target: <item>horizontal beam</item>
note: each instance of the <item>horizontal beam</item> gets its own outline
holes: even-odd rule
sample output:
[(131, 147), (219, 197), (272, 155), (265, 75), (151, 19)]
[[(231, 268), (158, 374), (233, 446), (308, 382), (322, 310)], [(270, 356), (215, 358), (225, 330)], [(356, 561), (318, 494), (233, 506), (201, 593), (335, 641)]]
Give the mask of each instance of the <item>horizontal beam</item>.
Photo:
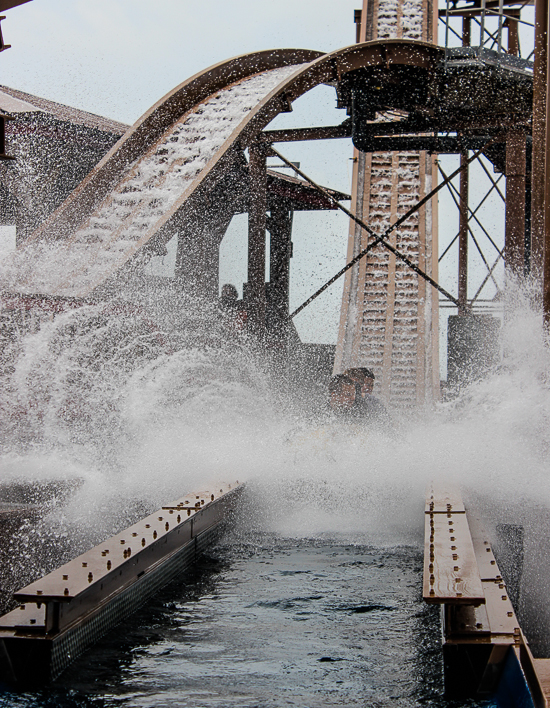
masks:
[(418, 151), (423, 150), (432, 153), (454, 154), (469, 150), (478, 150), (484, 147), (491, 138), (487, 136), (459, 136), (455, 137), (443, 136), (439, 137), (423, 136), (373, 137), (369, 137), (363, 140), (359, 137), (354, 138), (354, 144), (356, 148), (364, 152)]
[(268, 143), (279, 142), (289, 142), (302, 141), (347, 138), (351, 137), (352, 133), (352, 128), (351, 119), (348, 119), (341, 124), (336, 126), (290, 129), (282, 130), (263, 131), (257, 138)]
[[(484, 10), (480, 8), (460, 8), (447, 11), (449, 16), (470, 17), (481, 16), (484, 12)], [(513, 9), (508, 9), (503, 13), (503, 17), (509, 17), (513, 19), (518, 19), (520, 15), (520, 9), (511, 8)], [(439, 18), (444, 18), (448, 15), (446, 9), (439, 9)], [(493, 13), (492, 12), (487, 5), (485, 12)]]

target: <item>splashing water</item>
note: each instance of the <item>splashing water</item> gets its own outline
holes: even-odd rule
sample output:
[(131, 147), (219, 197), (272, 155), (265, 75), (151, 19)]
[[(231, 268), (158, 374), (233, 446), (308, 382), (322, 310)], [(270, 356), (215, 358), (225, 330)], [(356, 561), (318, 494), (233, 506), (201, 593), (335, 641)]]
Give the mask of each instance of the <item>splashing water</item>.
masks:
[(27, 524), (12, 541), (9, 553), (17, 567), (6, 593), (127, 525), (138, 516), (191, 489), (218, 479), (249, 481), (249, 496), (240, 522), (246, 532), (264, 531), (305, 538), (335, 532), (381, 546), (411, 544), (420, 549), (423, 530), (422, 510), (427, 481), (445, 476), (459, 483), (472, 504), (482, 510), (492, 530), (500, 523), (516, 523), (526, 527), (524, 586), (518, 610), (538, 652), (545, 651), (550, 618), (542, 599), (549, 586), (550, 566), (539, 540), (549, 525), (550, 492), (548, 477), (550, 398), (547, 376), (550, 354), (541, 332), (541, 314), (528, 290), (510, 286), (502, 330), (503, 362), (498, 370), (467, 388), (457, 399), (410, 421), (395, 412), (398, 435), (327, 425), (312, 408), (268, 372), (251, 342), (228, 338), (219, 314), (179, 300), (163, 312), (112, 304), (88, 305), (43, 323), (37, 332), (12, 339), (0, 400), (4, 449), (0, 462), (1, 482), (77, 479), (79, 487), (64, 505), (54, 503), (39, 524)]

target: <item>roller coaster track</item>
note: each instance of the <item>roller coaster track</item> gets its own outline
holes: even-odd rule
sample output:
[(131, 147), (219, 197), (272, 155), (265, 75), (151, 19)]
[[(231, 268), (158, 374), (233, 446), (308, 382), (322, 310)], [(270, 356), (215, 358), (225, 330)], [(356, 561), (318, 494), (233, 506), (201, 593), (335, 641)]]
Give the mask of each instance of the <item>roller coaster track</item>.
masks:
[(211, 207), (209, 196), (214, 186), (242, 156), (242, 152), (277, 114), (289, 111), (294, 100), (319, 84), (335, 84), (347, 73), (363, 67), (401, 64), (429, 68), (442, 54), (443, 50), (433, 45), (411, 40), (385, 40), (353, 45), (328, 54), (306, 50), (275, 50), (243, 55), (218, 64), (182, 83), (151, 108), (119, 141), (60, 207), (12, 254), (0, 264), (0, 288), (6, 292), (80, 298), (88, 296), (145, 253), (165, 243), (183, 226), (200, 222)]

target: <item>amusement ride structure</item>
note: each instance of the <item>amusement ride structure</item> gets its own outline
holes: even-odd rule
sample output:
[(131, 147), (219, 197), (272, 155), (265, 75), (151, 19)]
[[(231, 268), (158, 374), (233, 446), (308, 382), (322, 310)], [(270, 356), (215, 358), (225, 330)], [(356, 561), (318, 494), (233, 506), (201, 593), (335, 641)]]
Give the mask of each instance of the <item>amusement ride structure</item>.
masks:
[[(240, 56), (205, 70), (173, 89), (128, 130), (66, 200), (2, 263), (2, 292), (61, 301), (105, 297), (153, 255), (163, 252), (169, 240), (177, 238), (175, 286), (213, 302), (218, 296), (219, 245), (235, 212), (248, 211), (248, 281), (243, 289), (250, 329), (260, 333), (267, 325), (281, 341), (288, 337), (290, 321), (303, 307), (290, 314), (288, 305), (292, 215), (296, 208), (343, 208), (339, 196), (320, 187), (284, 158), (303, 179), (269, 186), (266, 157), (281, 154), (275, 146), (289, 141), (352, 138), (355, 148), (349, 247), (335, 370), (367, 364), (376, 372), (384, 399), (401, 406), (416, 406), (439, 396), (438, 334), (438, 290), (459, 309), (453, 327), (459, 342), (491, 326), (471, 315), (486, 283), (495, 281), (494, 270), (504, 257), (508, 271), (523, 276), (532, 266), (539, 279), (542, 248), (541, 211), (542, 159), (531, 159), (531, 142), (540, 153), (540, 124), (533, 120), (533, 63), (519, 55), (520, 3), (454, 2), (441, 9), (427, 2), (367, 3), (356, 15), (358, 44), (327, 54), (305, 50), (272, 50)], [(332, 85), (349, 118), (335, 127), (265, 130), (276, 115), (292, 110), (292, 102), (319, 84)], [(492, 184), (507, 204), (504, 246), (484, 228), (493, 255), (476, 239), (471, 225), (480, 218), (468, 202), (468, 164), (480, 160)], [(458, 291), (454, 296), (438, 284), (438, 248), (436, 192), (444, 186), (451, 188), (461, 216), (458, 240), (459, 260)], [(476, 295), (468, 297), (468, 244), (475, 245), (488, 272)], [(459, 191), (435, 158), (441, 152), (461, 155)], [(505, 196), (485, 166), (488, 159), (507, 178)], [(270, 234), (270, 283), (265, 282), (266, 229)], [(435, 44), (439, 19), (445, 23), (445, 47)], [(542, 107), (544, 86), (536, 83), (535, 104)], [(293, 191), (302, 191), (301, 207), (293, 199)], [(459, 36), (461, 47), (451, 47), (451, 36)], [(456, 17), (462, 20), (462, 32), (456, 31)]]
[[(504, 258), (507, 276), (522, 279), (529, 275), (543, 287), (545, 324), (550, 323), (550, 218), (548, 64), (548, 10), (546, 0), (536, 0), (534, 51), (521, 57), (519, 28), (530, 0), (448, 0), (444, 8), (426, 0), (366, 0), (356, 15), (357, 43), (328, 54), (299, 48), (254, 52), (219, 63), (183, 82), (158, 102), (121, 137), (71, 194), (1, 264), (0, 283), (4, 305), (12, 312), (30, 305), (48, 310), (109, 298), (172, 239), (178, 240), (173, 287), (214, 303), (219, 297), (219, 247), (233, 215), (248, 212), (248, 276), (243, 295), (250, 331), (288, 344), (292, 318), (338, 277), (345, 276), (334, 372), (353, 366), (372, 366), (386, 401), (413, 409), (439, 397), (438, 334), (439, 293), (458, 309), (450, 327), (457, 360), (465, 363), (493, 324), (475, 312), (475, 306), (488, 282), (502, 289), (495, 279), (495, 268)], [(433, 492), (426, 510), (425, 599), (446, 605), (447, 628), (455, 643), (447, 652), (453, 676), (455, 653), (463, 664), (480, 655), (482, 678), (471, 682), (471, 692), (492, 685), (492, 670), (503, 665), (508, 647), (515, 646), (525, 671), (530, 659), (507, 597), (500, 593), (504, 615), (494, 608), (493, 588), (505, 588), (497, 566), (474, 573), (476, 563), (462, 501)], [(350, 216), (347, 266), (293, 313), (288, 309), (293, 211), (338, 208)], [(281, 153), (280, 143), (352, 137), (355, 149), (351, 207), (343, 206), (346, 196), (318, 185)], [(295, 100), (320, 84), (331, 85), (348, 116), (340, 125), (274, 130), (267, 127), (278, 114), (291, 111)], [(480, 204), (471, 205), (467, 167), (479, 162), (506, 206), (504, 242), (500, 243), (482, 226), (487, 242), (481, 244), (472, 227)], [(439, 252), (437, 226), (437, 193), (450, 188), (459, 212), (458, 251), (458, 291), (452, 294), (438, 282)], [(39, 623), (44, 634), (71, 631), (73, 619), (63, 621), (63, 604), (97, 591), (97, 577), (80, 572), (78, 588), (56, 586), (46, 599), (47, 611)], [(476, 246), (487, 272), (475, 295), (469, 296), (468, 250)], [(36, 637), (36, 616), (24, 616), (19, 625), (3, 620), (7, 645), (22, 626)], [(278, 156), (300, 179), (284, 178), (267, 170), (267, 157)], [(448, 175), (436, 159), (439, 154), (459, 154), (460, 167)], [(501, 629), (484, 630), (475, 613), (484, 604)], [(134, 556), (119, 590), (125, 593), (140, 577)], [(18, 595), (26, 603), (45, 600), (39, 584)], [(447, 555), (447, 526), (465, 528)], [(265, 280), (266, 232), (270, 232), (270, 282)], [(505, 193), (487, 169), (488, 162), (506, 178)], [(463, 551), (471, 561), (467, 571), (454, 564)], [(81, 622), (99, 622), (97, 604)], [(462, 618), (472, 632), (456, 641)], [(437, 45), (438, 23), (443, 22), (444, 46)], [(110, 567), (99, 557), (102, 581)], [(489, 552), (478, 534), (472, 544)], [(188, 509), (183, 502), (171, 510)], [(60, 669), (68, 661), (58, 657)]]

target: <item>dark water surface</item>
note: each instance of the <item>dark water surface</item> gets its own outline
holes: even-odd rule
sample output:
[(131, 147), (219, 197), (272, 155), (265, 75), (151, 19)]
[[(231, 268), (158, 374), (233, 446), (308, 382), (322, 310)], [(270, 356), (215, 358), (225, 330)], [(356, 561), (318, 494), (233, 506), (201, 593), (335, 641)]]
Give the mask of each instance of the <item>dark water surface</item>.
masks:
[(244, 542), (229, 538), (210, 551), (184, 583), (171, 585), (120, 628), (115, 630), (71, 666), (58, 681), (39, 693), (0, 694), (1, 708), (46, 706), (79, 707), (93, 706), (242, 708), (300, 706), (311, 708), (337, 706), (433, 706), (437, 708), (482, 704), (446, 701), (442, 696), (439, 609), (427, 606), (421, 601), (422, 552), (414, 546), (375, 548), (339, 538), (295, 539), (272, 534), (256, 534)]

